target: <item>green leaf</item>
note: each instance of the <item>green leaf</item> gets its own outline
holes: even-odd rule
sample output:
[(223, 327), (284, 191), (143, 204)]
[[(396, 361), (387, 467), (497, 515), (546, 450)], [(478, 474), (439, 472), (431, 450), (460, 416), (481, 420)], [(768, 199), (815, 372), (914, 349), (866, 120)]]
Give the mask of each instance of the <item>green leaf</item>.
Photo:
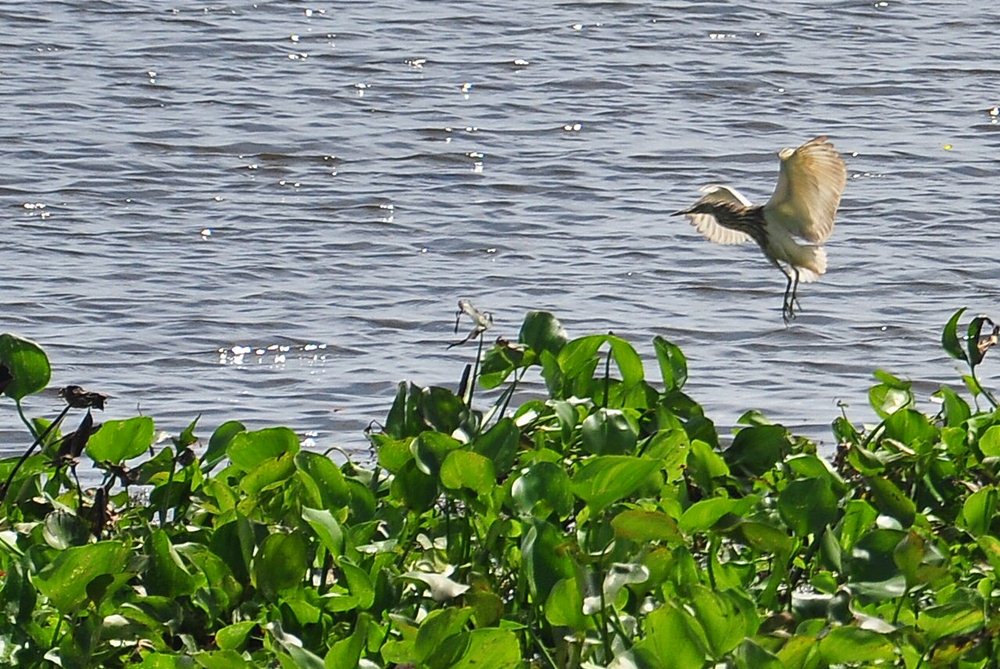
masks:
[(758, 551), (779, 555), (786, 555), (791, 552), (793, 545), (793, 540), (784, 530), (774, 525), (760, 521), (742, 520), (736, 528), (744, 541)]
[(285, 454), (295, 455), (300, 449), (300, 443), (296, 434), (290, 429), (283, 427), (277, 427), (248, 432), (244, 431), (236, 433), (229, 442), (226, 453), (233, 465), (244, 471), (251, 471), (266, 460), (279, 457)]
[(414, 436), (426, 429), (420, 416), (419, 405), (422, 389), (413, 383), (399, 382), (397, 389), (397, 393), (393, 404), (388, 414), (384, 431), (393, 438), (398, 439)]
[(59, 552), (52, 563), (44, 568), (34, 579), (39, 591), (50, 600), (53, 606), (64, 614), (71, 614), (88, 599), (88, 587), (98, 579), (111, 575), (121, 575), (124, 571), (133, 552), (126, 543), (121, 541), (102, 541), (87, 545), (68, 548)]
[[(793, 666), (797, 667), (804, 666), (785, 663), (779, 657), (748, 638), (742, 641), (734, 654), (736, 662), (736, 669), (786, 669)], [(783, 652), (788, 645), (787, 642), (782, 648)], [(816, 642), (811, 641), (810, 645)]]
[(328, 509), (314, 509), (303, 507), (302, 516), (314, 531), (320, 542), (332, 556), (338, 557), (342, 554), (344, 542), (343, 531), (333, 514)]
[(623, 384), (627, 386), (633, 386), (641, 383), (644, 379), (643, 365), (640, 357), (630, 343), (616, 336), (608, 334), (607, 341), (611, 347), (612, 355), (619, 370)]
[(653, 341), (664, 385), (664, 393), (682, 389), (686, 381), (688, 373), (686, 359), (680, 348), (664, 339), (660, 336), (656, 336)]
[(216, 643), (220, 649), (229, 650), (241, 650), (244, 646), (249, 633), (258, 625), (257, 621), (242, 621), (227, 626), (220, 629), (216, 632), (215, 637)]
[(503, 418), (487, 431), (475, 438), (471, 445), (472, 449), (476, 452), (487, 457), (493, 462), (495, 473), (502, 476), (510, 471), (516, 458), (520, 436), (520, 432), (511, 418)]
[(391, 489), (393, 496), (401, 500), (411, 509), (419, 513), (431, 508), (437, 498), (438, 490), (436, 478), (421, 471), (414, 459), (405, 464), (395, 476), (392, 482)]
[(895, 658), (894, 645), (889, 638), (881, 634), (851, 626), (833, 627), (828, 634), (819, 641), (819, 651), (823, 660), (830, 664), (843, 664), (868, 663), (882, 661), (891, 661)]
[(696, 619), (704, 631), (711, 657), (718, 659), (735, 648), (746, 637), (755, 634), (758, 621), (755, 602), (747, 595), (734, 590), (717, 592), (707, 587), (698, 585), (692, 588), (690, 603)]
[(679, 525), (682, 530), (688, 534), (710, 529), (724, 516), (728, 514), (742, 516), (754, 506), (759, 500), (757, 496), (750, 496), (736, 499), (730, 498), (716, 497), (700, 500), (686, 509), (680, 518)]
[(968, 360), (970, 367), (974, 367), (980, 364), (985, 354), (987, 349), (980, 350), (979, 343), (983, 324), (991, 320), (984, 316), (977, 316), (970, 321), (967, 331), (966, 339), (966, 343), (968, 354)]
[(87, 454), (96, 462), (109, 462), (117, 464), (145, 453), (152, 444), (154, 436), (154, 424), (152, 418), (139, 416), (124, 420), (109, 420), (103, 423), (100, 429), (90, 437), (86, 447)]
[(967, 308), (963, 307), (955, 312), (944, 327), (942, 335), (942, 346), (947, 354), (956, 359), (968, 362), (968, 359), (959, 341), (957, 334), (957, 326), (960, 318)]
[(535, 602), (544, 603), (555, 584), (561, 579), (574, 577), (575, 573), (573, 563), (568, 556), (568, 546), (575, 541), (550, 523), (535, 519), (522, 537), (521, 546), (523, 573), (527, 580), (530, 594)]
[(511, 499), (514, 509), (520, 514), (527, 516), (535, 515), (543, 519), (553, 513), (560, 517), (566, 517), (572, 512), (574, 499), (570, 479), (563, 466), (550, 462), (539, 462), (532, 465), (515, 480), (511, 488)]
[(638, 457), (621, 455), (605, 455), (588, 457), (572, 478), (572, 490), (576, 495), (587, 503), (595, 513), (599, 513), (611, 504), (631, 494), (638, 489), (659, 466), (657, 461)]
[(294, 458), (295, 466), (315, 482), (325, 507), (329, 509), (339, 509), (349, 506), (351, 502), (350, 490), (343, 474), (331, 459), (321, 454), (308, 451), (299, 451)]
[(583, 446), (588, 452), (600, 455), (609, 454), (617, 454), (621, 455), (634, 453), (637, 441), (637, 433), (622, 411), (600, 408), (583, 421), (581, 433)]
[(209, 471), (226, 456), (226, 450), (230, 442), (236, 434), (245, 431), (244, 425), (237, 421), (227, 421), (221, 425), (215, 430), (210, 438), (208, 446), (201, 459), (201, 463), (204, 468)]
[(996, 514), (998, 503), (998, 489), (992, 486), (987, 486), (977, 491), (968, 497), (963, 504), (961, 515), (964, 527), (975, 536), (979, 536), (989, 534), (991, 524)]
[(492, 460), (480, 454), (464, 450), (455, 450), (448, 453), (441, 467), (440, 474), (442, 485), (447, 488), (454, 489), (466, 488), (480, 495), (486, 494), (496, 487), (496, 478)]
[(657, 541), (664, 541), (670, 543), (681, 543), (683, 539), (675, 519), (660, 511), (647, 511), (635, 509), (630, 509), (620, 513), (612, 519), (612, 526), (616, 537), (627, 539), (642, 544)]
[(6, 366), (12, 378), (3, 390), (3, 394), (17, 401), (44, 389), (50, 380), (51, 372), (48, 359), (41, 347), (33, 342), (6, 333), (0, 335), (0, 365)]
[(1000, 539), (990, 535), (978, 536), (976, 542), (984, 554), (995, 572), (1000, 572)]
[(917, 627), (925, 632), (931, 642), (950, 636), (971, 634), (983, 628), (985, 623), (985, 616), (981, 605), (977, 605), (967, 602), (957, 601), (946, 604), (923, 609), (918, 616), (916, 621)]
[(560, 323), (551, 313), (539, 311), (530, 311), (526, 316), (519, 334), (519, 341), (527, 345), (536, 352), (548, 351), (554, 355), (558, 355), (559, 351), (566, 343), (568, 338), (565, 331)]
[(253, 583), (266, 599), (272, 601), (276, 600), (280, 591), (297, 586), (302, 580), (308, 567), (306, 542), (300, 533), (276, 533), (267, 536), (261, 544), (253, 563)]
[(366, 645), (369, 626), (372, 618), (366, 613), (362, 613), (358, 618), (351, 636), (333, 643), (324, 659), (325, 669), (338, 669), (359, 666), (359, 661)]
[(760, 476), (769, 470), (791, 450), (791, 443), (786, 429), (779, 425), (756, 425), (739, 430), (731, 446), (722, 453), (730, 469), (742, 468), (755, 476)]
[(896, 411), (885, 419), (885, 431), (882, 437), (894, 439), (914, 450), (921, 453), (929, 446), (938, 441), (939, 431), (923, 413), (911, 408), (905, 408)]
[(468, 646), (466, 652), (455, 664), (451, 665), (448, 669), (511, 669), (522, 666), (522, 655), (516, 634), (509, 630), (490, 628), (472, 630), (468, 635)]
[(993, 425), (986, 430), (980, 438), (979, 443), (980, 450), (985, 457), (1000, 457), (1000, 425)]
[(583, 598), (575, 578), (565, 578), (558, 581), (552, 588), (545, 602), (545, 617), (551, 625), (568, 627), (577, 631), (584, 631), (587, 626), (587, 619), (583, 612)]
[(634, 652), (644, 665), (661, 669), (688, 669), (704, 666), (706, 653), (697, 623), (685, 610), (671, 603), (667, 603), (647, 615), (645, 623), (645, 634), (634, 646)]
[(729, 475), (730, 471), (722, 456), (715, 452), (709, 444), (700, 439), (693, 439), (690, 444), (690, 449), (687, 460), (688, 473), (692, 480), (704, 491), (709, 492), (714, 489), (714, 480)]
[(204, 669), (251, 669), (255, 666), (242, 657), (239, 653), (231, 650), (219, 650), (217, 651), (202, 651), (195, 653), (191, 656), (198, 666)]
[(880, 511), (897, 519), (905, 529), (913, 523), (916, 513), (915, 503), (900, 490), (891, 480), (878, 476), (865, 478), (873, 494), (876, 505)]
[(367, 609), (371, 607), (374, 601), (375, 591), (369, 573), (349, 560), (345, 559), (338, 560), (338, 565), (346, 578), (348, 589), (351, 595), (357, 599), (359, 608), (363, 609)]
[(943, 404), (943, 413), (946, 427), (959, 427), (972, 416), (972, 412), (967, 402), (962, 398), (953, 390), (947, 387), (942, 387), (932, 395), (941, 399)]
[(779, 495), (777, 504), (780, 516), (793, 532), (801, 537), (821, 533), (827, 525), (832, 525), (837, 516), (837, 497), (832, 491), (829, 478), (818, 477), (798, 479), (789, 482)]
[(436, 431), (450, 435), (461, 425), (466, 409), (464, 402), (450, 390), (440, 387), (429, 387), (423, 389), (420, 396), (420, 409), (425, 422)]
[(418, 468), (425, 474), (436, 478), (448, 453), (463, 446), (460, 442), (448, 435), (438, 432), (426, 431), (417, 436), (410, 444), (410, 448)]
[(196, 581), (186, 566), (164, 530), (156, 529), (151, 533), (146, 546), (149, 561), (145, 575), (146, 589), (150, 595), (160, 595), (174, 599), (191, 594), (197, 586)]
[[(414, 647), (417, 663), (424, 663), (433, 655), (438, 655), (438, 659), (447, 663), (438, 662), (435, 666), (448, 666), (466, 652), (467, 635), (462, 634), (473, 612), (471, 608), (448, 608), (435, 610), (429, 613), (421, 623), (416, 636)], [(446, 643), (454, 637), (463, 637), (465, 642), (459, 645)]]

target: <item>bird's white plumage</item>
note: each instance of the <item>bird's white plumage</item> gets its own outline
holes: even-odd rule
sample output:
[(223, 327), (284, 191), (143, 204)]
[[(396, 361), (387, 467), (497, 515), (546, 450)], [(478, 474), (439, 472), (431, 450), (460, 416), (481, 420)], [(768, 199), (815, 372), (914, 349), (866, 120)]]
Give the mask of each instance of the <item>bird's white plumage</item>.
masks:
[(829, 237), (833, 230), (835, 217), (846, 182), (846, 167), (840, 156), (825, 136), (819, 136), (809, 141), (792, 151), (786, 149), (780, 153), (780, 171), (777, 185), (771, 197), (764, 207), (764, 215), (769, 224), (779, 225), (792, 234), (814, 243), (821, 243)]
[(786, 323), (795, 317), (797, 283), (815, 281), (827, 270), (827, 256), (822, 244), (832, 233), (836, 214), (846, 182), (846, 167), (840, 156), (825, 136), (818, 136), (795, 149), (784, 149), (779, 152), (780, 168), (776, 188), (767, 203), (756, 207), (745, 197), (730, 187), (718, 185), (705, 186), (700, 191), (704, 194), (694, 205), (678, 213), (685, 215), (696, 229), (710, 241), (722, 244), (737, 244), (753, 239), (760, 245), (765, 256), (785, 275), (787, 282), (782, 311)]
[[(719, 224), (715, 216), (707, 213), (688, 213), (687, 216), (693, 226), (710, 241), (721, 244), (740, 244), (750, 240), (750, 236), (742, 232), (725, 227)], [(729, 203), (747, 207), (752, 205), (751, 201), (734, 189), (723, 185), (714, 184), (703, 186), (699, 190), (704, 194), (695, 204), (708, 202), (719, 203)]]

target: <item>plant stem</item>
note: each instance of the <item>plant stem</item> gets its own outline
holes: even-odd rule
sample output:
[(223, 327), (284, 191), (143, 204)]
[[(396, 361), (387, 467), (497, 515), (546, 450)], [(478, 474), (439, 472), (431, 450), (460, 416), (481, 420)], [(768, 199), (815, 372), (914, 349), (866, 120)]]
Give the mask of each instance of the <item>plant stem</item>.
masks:
[[(31, 455), (36, 447), (40, 445), (45, 439), (62, 421), (70, 408), (68, 404), (53, 422), (39, 435), (35, 437), (34, 441), (21, 457), (9, 474), (7, 479), (0, 490), (0, 504), (4, 501), (9, 488), (18, 470)], [(20, 402), (17, 402), (18, 411), (21, 413), (21, 407)], [(35, 434), (32, 428), (32, 434)]]

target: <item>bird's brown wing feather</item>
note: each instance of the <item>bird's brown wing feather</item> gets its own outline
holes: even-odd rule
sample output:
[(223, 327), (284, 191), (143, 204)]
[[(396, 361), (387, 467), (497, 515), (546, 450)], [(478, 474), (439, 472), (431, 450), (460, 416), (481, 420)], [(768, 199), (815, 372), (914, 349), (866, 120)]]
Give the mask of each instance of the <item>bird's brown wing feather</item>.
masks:
[(786, 157), (782, 157), (778, 182), (774, 192), (764, 208), (765, 217), (769, 223), (781, 225), (793, 234), (814, 243), (824, 242), (833, 231), (835, 217), (846, 182), (846, 167), (839, 154), (825, 136), (819, 136), (803, 144)]
[[(703, 213), (689, 213), (685, 215), (694, 227), (709, 240), (715, 243), (730, 245), (743, 243), (750, 240), (750, 236), (742, 232), (725, 227), (719, 224), (715, 216)], [(704, 194), (695, 204), (706, 202), (725, 203), (743, 206), (750, 206), (751, 202), (735, 189), (720, 185), (707, 185), (699, 190)]]

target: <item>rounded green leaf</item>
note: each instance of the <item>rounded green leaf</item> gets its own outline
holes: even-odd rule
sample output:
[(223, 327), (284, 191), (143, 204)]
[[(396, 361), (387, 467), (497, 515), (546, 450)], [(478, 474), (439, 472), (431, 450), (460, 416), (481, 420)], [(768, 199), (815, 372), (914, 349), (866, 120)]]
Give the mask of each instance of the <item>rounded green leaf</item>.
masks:
[(545, 521), (535, 520), (525, 533), (521, 543), (522, 562), (523, 570), (532, 598), (537, 602), (545, 602), (554, 586), (561, 579), (574, 577), (574, 566), (564, 545), (571, 541), (560, 529)]
[(824, 661), (830, 664), (846, 664), (867, 663), (881, 661), (889, 661), (895, 659), (894, 645), (887, 636), (871, 631), (850, 626), (832, 628), (829, 633), (819, 641), (819, 652)]
[(999, 499), (997, 487), (987, 486), (970, 495), (964, 502), (961, 515), (964, 527), (975, 536), (988, 534), (992, 522), (996, 514)]
[(495, 472), (502, 475), (510, 471), (516, 458), (520, 436), (520, 432), (512, 418), (503, 418), (484, 433), (475, 438), (471, 445), (472, 450), (487, 457), (493, 462)]
[(792, 445), (786, 429), (779, 425), (756, 425), (741, 429), (734, 439), (732, 445), (722, 453), (730, 468), (741, 468), (756, 476), (760, 476), (769, 470), (790, 451)]
[(544, 605), (545, 616), (549, 623), (556, 626), (566, 626), (578, 631), (584, 631), (587, 626), (587, 619), (583, 613), (583, 598), (575, 578), (563, 578), (552, 587)]
[(468, 646), (466, 652), (457, 663), (450, 665), (450, 669), (506, 669), (523, 666), (521, 649), (517, 637), (514, 632), (508, 630), (492, 628), (472, 630), (468, 635)]
[(226, 449), (226, 453), (233, 465), (245, 471), (250, 471), (266, 460), (278, 457), (286, 453), (296, 454), (300, 449), (300, 442), (294, 431), (284, 427), (278, 427), (249, 432), (239, 432), (232, 437)]
[(69, 614), (88, 599), (88, 587), (95, 579), (110, 575), (119, 575), (124, 571), (132, 552), (123, 541), (103, 541), (83, 546), (71, 547), (59, 552), (54, 561), (33, 578), (40, 592), (48, 598), (56, 609), (65, 614)]
[(647, 663), (639, 666), (649, 666), (661, 669), (687, 669), (704, 666), (706, 654), (698, 624), (688, 612), (681, 607), (668, 603), (653, 611), (647, 616), (643, 638), (633, 647), (640, 660)]
[(550, 462), (539, 462), (530, 467), (514, 481), (511, 490), (512, 503), (518, 513), (527, 516), (535, 515), (544, 518), (554, 512), (561, 517), (566, 517), (572, 510), (574, 500), (569, 477), (562, 465)]
[(414, 457), (417, 466), (425, 475), (437, 477), (444, 460), (450, 451), (460, 448), (463, 444), (450, 436), (439, 432), (426, 431), (417, 436), (410, 444), (410, 450)]
[(48, 359), (41, 347), (33, 342), (8, 333), (0, 334), (0, 365), (5, 366), (12, 378), (3, 390), (3, 394), (15, 400), (20, 400), (45, 388), (50, 380), (51, 372)]
[(655, 460), (623, 455), (605, 455), (588, 458), (572, 478), (572, 492), (583, 500), (596, 512), (600, 512), (611, 504), (631, 494), (641, 486), (652, 473), (658, 469), (660, 463)]
[(554, 355), (557, 355), (568, 339), (566, 333), (561, 324), (550, 312), (532, 311), (527, 314), (520, 330), (519, 341), (527, 345), (537, 352), (548, 351)]
[(480, 495), (488, 492), (496, 486), (496, 478), (492, 461), (488, 458), (480, 454), (464, 450), (455, 450), (449, 452), (441, 466), (440, 477), (442, 484), (447, 488), (453, 489), (466, 488)]
[(583, 422), (581, 434), (584, 449), (591, 453), (600, 455), (607, 454), (617, 454), (622, 455), (635, 452), (637, 440), (637, 433), (622, 411), (601, 408), (586, 418)]
[(729, 498), (717, 497), (701, 500), (687, 508), (681, 516), (679, 523), (681, 529), (688, 533), (692, 533), (709, 529), (727, 514), (742, 516), (757, 503), (758, 499), (755, 495), (741, 498)]
[(124, 420), (111, 420), (104, 422), (100, 429), (90, 437), (86, 447), (87, 454), (96, 462), (109, 462), (117, 464), (145, 453), (152, 444), (154, 436), (154, 422), (150, 417), (139, 416)]
[(466, 409), (464, 402), (450, 390), (440, 387), (429, 387), (422, 390), (420, 397), (420, 403), (421, 413), (426, 423), (439, 433), (450, 434), (456, 430), (462, 422)]
[(654, 541), (681, 542), (683, 539), (675, 519), (660, 511), (647, 511), (635, 509), (631, 509), (622, 512), (612, 519), (612, 524), (616, 537), (627, 539), (638, 543), (646, 543)]
[(986, 430), (980, 438), (979, 447), (984, 456), (989, 457), (996, 457), (1000, 456), (1000, 425), (993, 425)]
[(780, 493), (778, 499), (778, 510), (782, 519), (794, 533), (801, 537), (821, 533), (826, 526), (834, 523), (838, 512), (838, 500), (831, 488), (829, 477), (798, 479), (790, 482)]
[(245, 431), (244, 425), (237, 421), (227, 421), (218, 427), (210, 437), (209, 444), (201, 459), (201, 463), (209, 470), (226, 456), (226, 450), (231, 440), (239, 433)]
[(348, 485), (342, 472), (331, 459), (321, 454), (308, 451), (300, 451), (295, 456), (294, 461), (297, 469), (315, 482), (325, 507), (331, 509), (341, 508), (350, 504), (351, 497)]
[(280, 591), (293, 587), (300, 583), (307, 568), (307, 548), (305, 540), (299, 533), (272, 533), (264, 539), (254, 559), (253, 572), (254, 583), (258, 590), (270, 601), (276, 599)]

